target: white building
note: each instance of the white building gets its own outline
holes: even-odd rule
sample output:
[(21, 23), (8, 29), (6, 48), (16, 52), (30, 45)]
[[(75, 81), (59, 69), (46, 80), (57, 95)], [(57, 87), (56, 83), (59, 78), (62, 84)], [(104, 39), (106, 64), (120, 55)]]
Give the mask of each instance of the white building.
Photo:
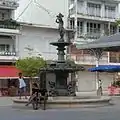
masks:
[[(71, 10), (70, 8), (70, 17), (71, 19), (69, 23), (69, 28), (74, 29), (75, 29), (76, 26), (74, 25), (77, 25), (77, 39), (73, 42), (75, 42), (78, 44), (86, 43), (97, 39), (104, 35), (109, 35), (117, 33), (119, 30), (119, 28), (115, 26), (115, 19), (116, 21), (119, 17), (119, 0), (83, 0), (77, 0), (77, 12), (75, 12), (75, 7), (71, 4), (75, 4), (74, 0), (68, 0), (70, 1), (69, 5), (70, 7), (73, 6)], [(86, 52), (87, 51), (82, 51), (82, 53), (76, 51), (74, 47), (73, 45), (72, 47), (73, 51), (71, 51), (72, 57), (77, 63), (87, 65), (95, 65), (95, 58)], [(111, 54), (105, 53), (104, 56), (100, 62), (100, 64), (106, 64), (110, 62), (109, 55)], [(74, 54), (76, 52), (78, 53), (78, 55)], [(75, 21), (76, 19), (77, 17), (77, 22)]]
[[(28, 57), (30, 55), (34, 56), (38, 55), (37, 56), (41, 55), (44, 59), (49, 60), (53, 60), (57, 59), (57, 54), (56, 47), (55, 47), (49, 44), (52, 42), (54, 42), (58, 40), (59, 38), (59, 34), (57, 29), (53, 27), (53, 28), (48, 26), (35, 24), (23, 23), (21, 23), (22, 26), (21, 33), (18, 38), (18, 46), (17, 48), (19, 49), (18, 56), (21, 58)], [(31, 50), (28, 49), (30, 48)]]
[(12, 20), (14, 17), (14, 12), (17, 8), (19, 6), (17, 2), (14, 0), (10, 1), (12, 0), (1, 0), (0, 3), (0, 64), (4, 64), (1, 62), (8, 62), (5, 64), (9, 64), (8, 63), (13, 61), (17, 59), (17, 49), (16, 44), (17, 44), (16, 42), (17, 36), (20, 32), (19, 30), (19, 26), (16, 26), (17, 22)]
[[(96, 40), (102, 36), (105, 35), (110, 35), (119, 32), (119, 28), (115, 25), (115, 19), (116, 21), (119, 17), (119, 0), (69, 0), (70, 15), (69, 28), (73, 29), (73, 31), (76, 27), (77, 29), (76, 37), (74, 37), (73, 42), (79, 44), (85, 43)], [(79, 50), (73, 45), (70, 49), (70, 55), (72, 59), (76, 61), (77, 64), (85, 65), (87, 69), (88, 68), (89, 68), (96, 64), (96, 58), (87, 51), (85, 50)], [(86, 71), (87, 72), (80, 72), (79, 75), (79, 91), (91, 91), (95, 90), (96, 83), (95, 79), (95, 73), (91, 73)], [(119, 57), (119, 53), (113, 53), (105, 52), (100, 62), (101, 65), (108, 64), (119, 64), (120, 62)], [(106, 90), (107, 90), (108, 85), (114, 80), (113, 75), (109, 73), (101, 73), (100, 78), (102, 81), (103, 79), (103, 89)], [(117, 59), (116, 57), (117, 55)]]
[[(19, 6), (17, 10), (16, 11), (16, 16), (15, 14), (16, 20), (18, 17), (18, 21), (28, 23), (39, 24), (48, 25), (52, 27), (57, 27), (55, 23), (56, 15), (60, 12), (65, 15), (64, 16), (65, 26), (67, 26), (67, 22), (68, 8), (68, 0), (50, 0), (50, 2), (47, 1), (49, 0), (19, 0)], [(31, 3), (29, 2), (32, 1)], [(22, 13), (24, 14), (21, 14)]]
[[(22, 28), (21, 31), (16, 27), (7, 26), (2, 23), (2, 25), (0, 25), (0, 52), (1, 50), (0, 58), (0, 62), (2, 65), (5, 64), (10, 64), (16, 60), (17, 59), (28, 56), (32, 53), (32, 54), (37, 55), (41, 55), (46, 59), (52, 59), (52, 60), (57, 58), (56, 52), (57, 52), (55, 47), (48, 44), (51, 42), (56, 41), (59, 37), (58, 31), (57, 31), (55, 22), (55, 18), (51, 21), (48, 20), (52, 18), (48, 19), (49, 15), (43, 10), (41, 14), (40, 13), (40, 19), (38, 19), (39, 12), (38, 8), (32, 13), (31, 20), (30, 17), (30, 7), (29, 9), (24, 16), (25, 17), (21, 16), (23, 20), (22, 24)], [(117, 32), (119, 30), (114, 25), (115, 20), (119, 17), (118, 10), (119, 9), (118, 5), (119, 1), (115, 0), (106, 0), (102, 1), (92, 0), (86, 1), (88, 0), (78, 0), (77, 3), (77, 15), (74, 10), (74, 8), (70, 10), (70, 17), (69, 28), (74, 30), (75, 26), (75, 25), (79, 26), (77, 28), (77, 38), (76, 42), (80, 43), (84, 41), (86, 42), (94, 40), (105, 34), (113, 34)], [(73, 4), (73, 1), (69, 0), (70, 3), (68, 5), (68, 0), (64, 3), (65, 0), (61, 0), (56, 2), (56, 0), (52, 0), (51, 4), (49, 5), (47, 1), (43, 0), (41, 4), (47, 8), (52, 9), (54, 10), (52, 12), (56, 11), (57, 13), (62, 11), (63, 14), (65, 14), (65, 25), (67, 28), (67, 20), (68, 12), (71, 4)], [(95, 58), (89, 54), (85, 51), (81, 51), (77, 50), (72, 45), (70, 53), (72, 58), (76, 61), (76, 63), (89, 66), (90, 65), (95, 65)], [(84, 72), (80, 73), (79, 87), (79, 91), (91, 91), (95, 90), (95, 75), (87, 72), (82, 73)], [(13, 18), (14, 16), (14, 11), (18, 6), (18, 5), (15, 1), (9, 2), (9, 0), (4, 0), (1, 2), (0, 11), (1, 16), (0, 18), (2, 22), (5, 19)], [(104, 83), (105, 89), (112, 80), (112, 79), (111, 75), (107, 74), (106, 76), (106, 73), (102, 79), (102, 80), (107, 79), (109, 79), (109, 81), (105, 81)], [(111, 54), (105, 53), (104, 57), (103, 58), (100, 63), (100, 64), (104, 64), (108, 63), (110, 59), (107, 57)], [(76, 17), (77, 16), (77, 21), (76, 25), (74, 21)], [(26, 49), (27, 48), (31, 48), (31, 52)], [(29, 19), (26, 21), (30, 24), (25, 23), (28, 16)], [(53, 7), (53, 2), (56, 6)], [(30, 6), (34, 9), (36, 7)], [(45, 3), (45, 2), (47, 2), (47, 7)], [(34, 23), (32, 25), (31, 22), (32, 22)], [(44, 19), (44, 15), (46, 16)], [(86, 78), (86, 74), (88, 74), (87, 76)], [(36, 15), (37, 17), (33, 16)], [(37, 23), (39, 24), (34, 24)]]
[[(25, 57), (30, 55), (30, 51), (27, 50), (28, 46), (29, 47), (34, 50), (31, 51), (32, 55), (40, 55), (44, 57), (46, 59), (50, 59), (52, 60), (57, 59), (56, 50), (57, 49), (53, 46), (50, 46), (50, 42), (57, 41), (59, 38), (59, 34), (57, 30), (57, 25), (55, 22), (56, 16), (53, 17), (52, 21), (46, 21), (44, 20), (49, 20), (45, 17), (51, 18), (47, 12), (48, 11), (46, 11), (38, 6), (34, 3), (31, 4), (30, 8), (28, 8), (25, 12), (25, 13), (20, 16), (20, 19), (25, 17), (26, 15), (27, 21), (25, 18), (25, 23), (23, 19), (23, 22), (18, 19), (18, 20), (22, 26), (19, 29), (17, 26), (13, 25), (14, 26), (10, 25), (11, 20), (10, 22), (9, 20), (12, 18), (13, 20), (15, 17), (15, 10), (17, 9), (19, 10), (18, 15), (18, 16), (23, 12), (24, 8), (28, 3), (28, 1), (23, 1), (21, 0), (20, 2), (24, 3), (23, 5), (24, 7), (20, 6), (22, 7), (18, 8), (19, 7), (18, 0), (1, 0), (0, 3), (0, 63), (1, 65), (6, 64), (6, 65), (11, 64), (17, 60), (17, 59)], [(63, 12), (63, 15), (67, 8), (66, 9), (62, 9), (64, 8), (63, 5), (61, 9), (56, 10), (58, 9), (54, 6), (55, 7), (48, 6), (48, 2), (46, 2), (45, 0), (41, 2), (42, 7), (43, 6), (46, 5), (45, 7), (49, 9), (53, 8), (52, 9), (52, 10), (57, 12), (58, 13), (52, 15), (56, 15), (62, 10), (62, 14)], [(54, 0), (51, 1), (55, 4), (63, 4), (64, 2), (65, 6), (67, 2), (61, 1), (60, 3), (56, 3), (56, 1)], [(29, 15), (30, 11), (33, 16), (31, 18)], [(65, 14), (65, 19), (67, 15), (68, 14)], [(8, 24), (6, 23), (8, 20), (9, 23)], [(36, 18), (37, 16), (38, 18), (38, 19)], [(40, 22), (37, 21), (41, 20), (40, 21)], [(24, 5), (25, 4), (26, 4), (25, 6)], [(42, 14), (42, 18), (41, 16)], [(34, 21), (33, 19), (34, 17)]]

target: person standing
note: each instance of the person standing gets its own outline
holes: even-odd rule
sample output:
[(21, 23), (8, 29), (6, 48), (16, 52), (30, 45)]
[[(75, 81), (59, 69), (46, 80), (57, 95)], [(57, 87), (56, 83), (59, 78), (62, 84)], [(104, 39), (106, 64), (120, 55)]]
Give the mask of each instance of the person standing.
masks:
[(102, 82), (99, 78), (98, 83), (98, 93), (97, 94), (101, 96), (102, 94), (103, 96), (102, 86)]
[(19, 99), (21, 99), (22, 93), (25, 97), (25, 99), (27, 99), (26, 92), (26, 84), (23, 78), (22, 73), (19, 73), (19, 80), (18, 78), (19, 82)]

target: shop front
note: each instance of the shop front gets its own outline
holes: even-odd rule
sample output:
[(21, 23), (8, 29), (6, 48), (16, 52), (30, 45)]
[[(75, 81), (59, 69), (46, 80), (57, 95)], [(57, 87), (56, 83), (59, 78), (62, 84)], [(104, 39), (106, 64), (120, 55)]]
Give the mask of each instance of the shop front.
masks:
[(110, 83), (112, 84), (108, 86), (108, 94), (111, 95), (118, 95), (116, 96), (120, 95), (120, 73), (118, 71), (115, 75), (115, 78), (113, 82)]
[[(0, 66), (0, 96), (14, 96), (18, 95), (18, 73), (21, 72), (21, 71), (14, 66)], [(30, 89), (29, 85), (30, 87), (29, 82), (29, 78), (25, 78), (25, 81), (27, 85), (27, 94), (29, 94)]]

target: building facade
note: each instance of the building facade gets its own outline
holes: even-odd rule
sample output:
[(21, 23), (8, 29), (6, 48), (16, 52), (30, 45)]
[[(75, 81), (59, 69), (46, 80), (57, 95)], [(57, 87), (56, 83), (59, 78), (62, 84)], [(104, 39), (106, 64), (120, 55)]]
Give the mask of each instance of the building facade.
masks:
[[(57, 54), (56, 47), (55, 47), (49, 44), (52, 42), (54, 42), (58, 40), (59, 38), (59, 34), (57, 29), (56, 28), (52, 28), (48, 26), (35, 24), (23, 23), (21, 23), (22, 28), (21, 30), (21, 34), (19, 35), (18, 48), (19, 50), (18, 54), (19, 58), (23, 58), (27, 57), (31, 55), (32, 56), (42, 56), (44, 59), (49, 60), (56, 60), (57, 58)], [(30, 48), (31, 50), (28, 49)]]
[[(119, 33), (119, 28), (115, 23), (119, 18), (119, 5), (120, 1), (118, 0), (73, 0), (69, 0), (69, 11), (68, 28), (73, 30), (75, 34), (72, 39), (71, 39), (73, 43), (78, 44), (86, 44), (89, 42), (94, 41), (98, 39), (102, 36), (107, 35), (112, 35), (117, 33), (118, 31)], [(74, 44), (69, 48), (69, 55), (71, 59), (72, 59), (78, 64), (84, 65), (86, 68), (87, 69), (96, 65), (96, 58), (93, 53), (93, 51), (91, 55), (91, 52), (86, 50), (78, 50)], [(79, 72), (78, 78), (79, 82), (78, 80), (79, 91), (95, 91), (97, 86), (96, 87), (97, 80), (96, 82), (96, 77), (95, 73), (91, 73), (87, 71), (83, 72)], [(120, 58), (119, 53), (108, 52), (104, 52), (102, 57), (99, 62), (100, 65), (113, 64), (118, 64), (120, 63), (119, 58)], [(100, 73), (99, 79), (103, 80), (103, 90), (107, 90), (108, 88), (108, 84), (109, 86), (114, 79), (115, 79), (114, 74), (106, 73)]]
[[(48, 60), (53, 60), (57, 59), (56, 50), (56, 48), (48, 44), (51, 42), (57, 41), (59, 38), (59, 36), (56, 25), (53, 28), (52, 25), (44, 25), (42, 24), (40, 25), (28, 23), (19, 23), (22, 25), (21, 30), (14, 24), (10, 25), (11, 19), (12, 18), (14, 18), (14, 11), (17, 9), (18, 5), (16, 1), (15, 0), (10, 2), (10, 0), (2, 0), (2, 2), (0, 2), (0, 19), (1, 23), (0, 28), (0, 64), (3, 65), (9, 65), (16, 61), (17, 59), (26, 57), (32, 55), (39, 55), (43, 57)], [(78, 0), (77, 3), (77, 12), (75, 12), (74, 2), (73, 0), (69, 0), (69, 5), (65, 4), (66, 8), (71, 8), (68, 10), (69, 14), (66, 13), (65, 17), (68, 16), (68, 28), (72, 31), (74, 30), (77, 25), (77, 38), (75, 42), (74, 39), (74, 32), (71, 36), (66, 36), (66, 41), (70, 37), (70, 39), (74, 41), (72, 42), (82, 43), (97, 40), (100, 36), (114, 34), (119, 31), (118, 27), (114, 24), (116, 19), (118, 19), (119, 15), (118, 13), (119, 9), (118, 5), (119, 1), (115, 0), (106, 0), (102, 1), (92, 0)], [(95, 65), (95, 57), (89, 54), (89, 52), (87, 51), (78, 50), (74, 45), (71, 45), (71, 46), (68, 50), (69, 53), (71, 58), (78, 64), (85, 65), (89, 67), (93, 65)], [(79, 91), (94, 91), (95, 89), (95, 74), (91, 74), (91, 73), (86, 71), (84, 72), (79, 72), (79, 80), (78, 84), (79, 88)], [(104, 55), (100, 61), (100, 64), (107, 64), (111, 62), (109, 61), (115, 59), (117, 61), (119, 60), (120, 56), (116, 53), (117, 59), (110, 57), (112, 53), (104, 53)], [(111, 76), (113, 76), (113, 74), (101, 74), (102, 80), (106, 80), (104, 83), (104, 88), (107, 89), (108, 84), (113, 80)], [(76, 19), (77, 17), (77, 21), (76, 23)], [(115, 55), (114, 52), (113, 55)]]
[(14, 0), (10, 1), (12, 0), (1, 0), (0, 3), (0, 64), (11, 64), (11, 62), (15, 61), (17, 58), (17, 43), (15, 42), (17, 42), (16, 38), (17, 40), (17, 35), (20, 33), (19, 28), (17, 22), (13, 20), (14, 18), (14, 13), (18, 6), (19, 6), (17, 2)]
[[(76, 35), (77, 37), (75, 41), (74, 40), (72, 40), (78, 44), (80, 44), (90, 42), (98, 39), (102, 36), (107, 35), (111, 35), (116, 33), (119, 32), (119, 26), (118, 28), (115, 24), (115, 21), (119, 19), (119, 0), (99, 0), (101, 1), (95, 0), (77, 0), (77, 2), (74, 1), (76, 0), (69, 0), (69, 9), (70, 7), (69, 14), (70, 12), (69, 27), (71, 29), (75, 29), (77, 26), (77, 31)], [(75, 63), (86, 65), (95, 65), (95, 57), (92, 55), (87, 51), (85, 51), (77, 50), (74, 45), (72, 47), (71, 45), (70, 55), (71, 53), (71, 58), (75, 60), (77, 62)], [(104, 53), (104, 54), (101, 60), (100, 59), (100, 64), (107, 64), (112, 62), (113, 63), (116, 61), (112, 58), (115, 57), (115, 53), (114, 52), (114, 57), (112, 53)], [(75, 9), (76, 7), (74, 6), (77, 6), (77, 9)], [(116, 57), (118, 55), (117, 53)], [(77, 18), (77, 22), (76, 20)], [(76, 10), (78, 11), (75, 11)], [(117, 60), (118, 62), (118, 59)]]

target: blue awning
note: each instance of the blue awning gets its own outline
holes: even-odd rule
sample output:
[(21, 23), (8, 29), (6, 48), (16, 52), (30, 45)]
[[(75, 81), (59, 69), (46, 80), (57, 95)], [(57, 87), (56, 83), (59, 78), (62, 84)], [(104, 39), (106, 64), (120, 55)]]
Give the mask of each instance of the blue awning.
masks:
[(98, 71), (99, 72), (120, 72), (120, 65), (100, 65), (100, 66), (92, 68), (89, 68), (88, 71), (94, 72)]

